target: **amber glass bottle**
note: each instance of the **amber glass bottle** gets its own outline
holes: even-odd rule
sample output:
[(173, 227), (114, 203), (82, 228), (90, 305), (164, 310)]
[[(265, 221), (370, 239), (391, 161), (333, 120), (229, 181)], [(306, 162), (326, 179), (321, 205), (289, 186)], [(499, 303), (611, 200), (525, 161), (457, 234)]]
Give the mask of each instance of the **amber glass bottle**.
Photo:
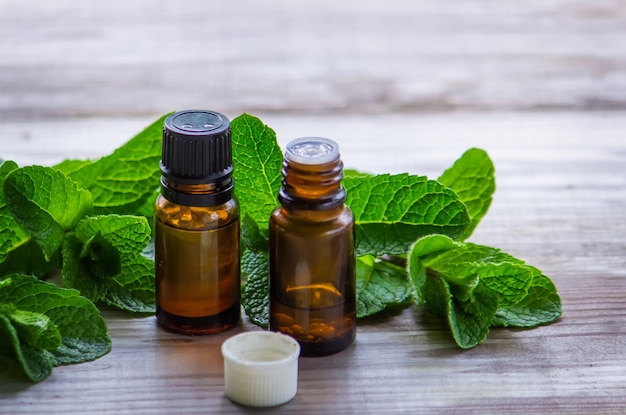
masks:
[(236, 325), (240, 316), (240, 291), (239, 206), (234, 194), (234, 182), (232, 177), (232, 144), (229, 120), (221, 114), (209, 111), (192, 110), (175, 113), (165, 120), (163, 134), (161, 193), (156, 202), (155, 221), (156, 312), (158, 324), (171, 330), (187, 334), (209, 334), (219, 332)]
[(287, 145), (283, 167), (282, 187), (278, 197), (281, 204), (271, 215), (269, 228), (270, 242), (270, 329), (290, 335), (300, 342), (302, 356), (321, 356), (339, 352), (347, 347), (354, 341), (356, 334), (356, 310), (354, 239), (354, 220), (352, 212), (345, 204), (346, 190), (341, 184), (343, 164), (340, 158), (338, 145), (329, 139), (304, 137), (293, 141)]

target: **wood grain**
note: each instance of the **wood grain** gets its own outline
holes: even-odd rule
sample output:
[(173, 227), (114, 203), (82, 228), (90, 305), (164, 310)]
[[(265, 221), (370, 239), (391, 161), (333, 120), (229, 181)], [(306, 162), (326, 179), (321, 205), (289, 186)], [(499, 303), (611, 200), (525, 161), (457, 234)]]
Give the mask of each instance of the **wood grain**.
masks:
[[(563, 317), (555, 324), (530, 330), (493, 329), (485, 343), (465, 352), (455, 347), (444, 323), (423, 310), (412, 307), (359, 322), (358, 342), (347, 351), (323, 359), (301, 358), (298, 396), (287, 405), (267, 411), (273, 413), (461, 413), (487, 414), (622, 413), (626, 406), (626, 307), (623, 297), (626, 287), (626, 210), (626, 143), (621, 138), (626, 122), (619, 114), (514, 114), (500, 113), (415, 117), (302, 117), (269, 115), (263, 118), (287, 141), (300, 130), (320, 128), (338, 140), (351, 165), (377, 172), (407, 169), (436, 176), (469, 146), (477, 145), (489, 151), (496, 165), (498, 188), (492, 208), (471, 239), (476, 242), (497, 246), (539, 267), (555, 281), (563, 300)], [(187, 337), (158, 330), (152, 317), (139, 319), (111, 310), (104, 310), (114, 347), (110, 354), (92, 363), (56, 368), (50, 378), (37, 386), (7, 375), (0, 378), (0, 413), (21, 414), (46, 413), (80, 414), (87, 410), (94, 413), (245, 413), (251, 411), (231, 403), (223, 393), (223, 371), (219, 348), (224, 339), (239, 331), (257, 329), (244, 320), (239, 328), (217, 336)], [(56, 134), (65, 137), (61, 146), (39, 134), (33, 134), (34, 147), (42, 149), (41, 159), (51, 165), (65, 154), (88, 157), (106, 153), (117, 145), (117, 139), (104, 140), (108, 137), (127, 136), (128, 130), (140, 129), (146, 119), (74, 120), (55, 123)], [(391, 149), (377, 153), (383, 129), (398, 139), (386, 140)], [(93, 121), (94, 130), (87, 148), (81, 136)], [(8, 131), (23, 131), (17, 125), (0, 124), (0, 138)], [(50, 127), (44, 123), (25, 128), (33, 132)], [(412, 133), (424, 139), (410, 140), (398, 138)]]
[(237, 329), (214, 336), (188, 337), (157, 329), (153, 317), (138, 318), (110, 309), (103, 310), (113, 342), (113, 352), (95, 362), (56, 368), (48, 380), (34, 385), (10, 371), (0, 370), (0, 414), (162, 414), (237, 413), (584, 414), (623, 414), (626, 410), (626, 121), (626, 41), (626, 3), (622, 0), (437, 1), (429, 0), (291, 2), (283, 0), (225, 2), (133, 0), (102, 2), (0, 0), (0, 157), (26, 164), (52, 165), (66, 158), (95, 158), (109, 153), (161, 114), (174, 109), (198, 107), (220, 110), (232, 118), (243, 112), (255, 113), (276, 131), (280, 144), (303, 135), (325, 136), (338, 140), (346, 166), (374, 173), (406, 171), (435, 178), (468, 148), (476, 146), (487, 150), (496, 165), (497, 190), (492, 207), (470, 240), (498, 247), (538, 267), (553, 279), (563, 300), (563, 317), (554, 324), (530, 330), (493, 329), (486, 342), (471, 350), (461, 351), (453, 342), (444, 323), (424, 310), (410, 307), (360, 321), (356, 345), (332, 357), (300, 359), (299, 392), (290, 404), (267, 410), (254, 410), (233, 404), (224, 396), (221, 342), (242, 330), (257, 330), (244, 318)]

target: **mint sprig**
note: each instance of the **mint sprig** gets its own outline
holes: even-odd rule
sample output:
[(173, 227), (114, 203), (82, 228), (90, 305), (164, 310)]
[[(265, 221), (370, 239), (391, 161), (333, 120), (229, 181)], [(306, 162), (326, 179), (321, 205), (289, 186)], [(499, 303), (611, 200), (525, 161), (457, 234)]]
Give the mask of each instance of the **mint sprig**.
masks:
[(27, 377), (36, 383), (46, 378), (55, 366), (78, 363), (93, 360), (109, 352), (111, 348), (111, 341), (107, 334), (106, 325), (95, 306), (75, 290), (60, 288), (31, 276), (19, 274), (12, 274), (0, 278), (0, 356), (19, 362)]
[[(554, 321), (561, 315), (560, 299), (552, 282), (538, 270), (497, 249), (462, 242), (471, 235), (489, 208), (495, 188), (494, 165), (484, 150), (473, 148), (467, 151), (435, 181), (412, 175), (367, 174), (354, 170), (346, 170), (343, 183), (348, 193), (347, 203), (355, 215), (357, 267), (357, 297), (359, 318), (374, 314), (394, 306), (405, 304), (408, 297), (413, 297), (416, 304), (426, 306), (435, 313), (446, 317), (455, 341), (463, 348), (473, 347), (485, 340), (491, 326), (529, 327)], [(242, 271), (246, 278), (241, 301), (247, 314), (253, 323), (266, 327), (268, 320), (268, 291), (269, 269), (267, 241), (260, 230), (267, 230), (269, 214), (277, 204), (276, 195), (279, 189), (282, 154), (272, 130), (255, 117), (245, 114), (233, 120), (234, 158), (238, 163), (235, 172), (239, 197), (249, 216), (242, 225), (247, 248), (243, 254)], [(397, 266), (408, 256), (408, 268)]]
[(471, 348), (484, 341), (491, 326), (531, 327), (552, 322), (561, 315), (561, 303), (552, 282), (537, 269), (495, 248), (469, 243), (458, 242), (444, 235), (431, 235), (419, 239), (409, 251), (408, 270), (415, 293), (416, 304), (425, 306), (435, 313), (447, 319), (455, 341), (461, 348)]
[[(106, 326), (98, 314), (98, 329), (93, 329), (95, 302), (104, 303), (130, 312), (149, 313), (154, 312), (154, 261), (142, 255), (153, 234), (147, 217), (116, 214), (109, 212), (146, 214), (152, 217), (158, 184), (162, 118), (110, 155), (95, 161), (66, 161), (54, 167), (28, 166), (20, 168), (13, 162), (7, 161), (0, 165), (0, 223), (7, 229), (0, 233), (0, 276), (9, 274), (2, 285), (3, 292), (13, 292), (10, 296), (0, 294), (0, 344), (0, 354), (20, 365), (31, 380), (39, 381), (47, 377), (55, 365), (74, 363), (95, 359), (110, 350), (110, 341), (106, 335)], [(61, 272), (63, 288), (76, 290), (55, 291), (34, 277), (25, 278), (22, 274), (35, 274), (42, 278), (54, 270)], [(12, 291), (15, 287), (37, 300), (36, 305), (20, 300), (20, 296)], [(58, 328), (63, 341), (59, 347), (43, 338), (53, 339), (54, 327)], [(57, 311), (66, 309), (69, 300), (74, 310), (55, 319)], [(45, 336), (39, 335), (37, 330), (44, 330)], [(43, 303), (48, 308), (40, 309)]]
[[(100, 302), (128, 311), (146, 313), (154, 311), (154, 261), (148, 255), (155, 198), (158, 194), (162, 123), (167, 113), (112, 153), (97, 160), (66, 160), (53, 167), (29, 166), (20, 168), (11, 160), (0, 164), (0, 305), (0, 354), (17, 362), (34, 382), (46, 378), (54, 366), (95, 359), (111, 349), (105, 326), (92, 302)], [(490, 327), (532, 327), (554, 321), (561, 315), (561, 302), (553, 282), (539, 270), (495, 248), (465, 242), (490, 207), (495, 187), (494, 165), (484, 150), (471, 148), (435, 181), (416, 175), (367, 174), (346, 168), (344, 184), (348, 191), (347, 203), (355, 214), (357, 266), (357, 312), (359, 319), (407, 303), (408, 298), (445, 318), (457, 343), (463, 348), (472, 347), (485, 340)], [(267, 234), (269, 215), (278, 202), (283, 155), (273, 130), (253, 115), (243, 114), (232, 121), (234, 172), (243, 219), (242, 304), (251, 322), (266, 327), (268, 319), (269, 252)], [(23, 274), (43, 276), (56, 269), (61, 272), (65, 290)]]
[[(154, 291), (154, 262), (141, 254), (150, 241), (151, 230), (145, 217), (112, 215), (88, 217), (80, 221), (72, 233), (67, 236), (63, 252), (63, 266), (62, 270), (64, 286), (76, 288), (85, 296), (95, 302), (102, 301), (108, 304), (127, 311), (149, 313), (154, 311), (155, 304)], [(85, 278), (86, 274), (92, 277)]]

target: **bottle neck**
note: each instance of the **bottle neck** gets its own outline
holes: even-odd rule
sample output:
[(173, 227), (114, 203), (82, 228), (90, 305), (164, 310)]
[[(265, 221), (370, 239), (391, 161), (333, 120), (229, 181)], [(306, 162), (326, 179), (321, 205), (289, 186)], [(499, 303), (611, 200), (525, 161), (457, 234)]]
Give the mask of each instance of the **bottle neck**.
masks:
[(282, 176), (282, 187), (279, 193), (278, 198), (282, 206), (289, 210), (332, 210), (342, 207), (346, 199), (346, 192), (340, 181), (343, 177), (343, 162), (338, 158), (325, 164), (306, 164), (294, 162), (286, 158), (283, 163)]
[(189, 183), (189, 180), (185, 183), (181, 183), (170, 177), (161, 176), (161, 195), (171, 202), (181, 205), (190, 206), (217, 206), (226, 203), (233, 197), (234, 179), (229, 175), (218, 181), (206, 183)]

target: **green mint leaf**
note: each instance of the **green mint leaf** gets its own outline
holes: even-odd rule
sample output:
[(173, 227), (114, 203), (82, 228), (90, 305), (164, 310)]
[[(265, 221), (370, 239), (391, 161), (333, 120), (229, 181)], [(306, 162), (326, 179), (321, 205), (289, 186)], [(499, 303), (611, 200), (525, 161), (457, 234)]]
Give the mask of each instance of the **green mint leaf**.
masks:
[(513, 305), (525, 298), (533, 278), (533, 268), (495, 248), (469, 243), (456, 242), (444, 235), (429, 235), (417, 241), (412, 248), (409, 263), (409, 272), (413, 266), (416, 272), (412, 278), (418, 293), (424, 278), (424, 272), (434, 274), (446, 280), (452, 287), (462, 287), (456, 297), (462, 300), (471, 299), (471, 289), (477, 285), (478, 281), (498, 294), (499, 303), (504, 307)]
[(283, 154), (276, 141), (276, 135), (274, 131), (255, 117), (244, 113), (231, 122), (233, 146), (233, 157), (235, 164), (234, 175), (237, 186), (237, 194), (242, 213), (247, 214), (263, 228), (267, 228), (268, 221), (271, 213), (278, 203), (277, 196), (280, 188)]
[(419, 297), (422, 304), (427, 304), (427, 308), (434, 314), (440, 317), (447, 318), (450, 314), (453, 298), (448, 283), (444, 280), (440, 278), (433, 278), (425, 276), (425, 278), (419, 290)]
[(264, 252), (254, 252), (250, 250), (245, 250), (242, 259), (242, 274), (246, 281), (242, 288), (242, 293), (241, 297), (244, 310), (250, 321), (254, 324), (264, 328), (268, 327), (269, 323), (269, 261), (268, 254)]
[(56, 327), (46, 315), (17, 309), (13, 304), (0, 304), (0, 312), (6, 316), (16, 330), (21, 340), (30, 346), (39, 349), (53, 350), (62, 345), (61, 336)]
[(146, 313), (150, 314), (155, 312), (154, 261), (150, 260), (139, 253), (122, 261), (122, 272), (113, 278), (117, 285), (111, 285), (105, 299), (106, 303), (124, 310), (137, 313)]
[(552, 282), (537, 269), (495, 248), (469, 243), (458, 242), (444, 235), (429, 235), (418, 240), (411, 248), (408, 260), (408, 272), (416, 293), (415, 302), (420, 305), (425, 305), (432, 311), (440, 315), (447, 315), (450, 328), (458, 345), (464, 348), (473, 347), (484, 340), (491, 325), (525, 327), (529, 327), (554, 321), (561, 313), (560, 299)]
[(63, 286), (77, 290), (83, 296), (94, 302), (103, 301), (107, 290), (107, 281), (96, 277), (91, 274), (90, 269), (92, 265), (89, 260), (82, 261), (81, 254), (83, 250), (83, 245), (74, 235), (70, 234), (65, 239), (62, 249), (62, 272)]
[(456, 239), (465, 240), (470, 236), (482, 218), (487, 212), (492, 201), (492, 197), (496, 187), (494, 174), (495, 170), (492, 162), (488, 155), (484, 150), (473, 148), (468, 150), (448, 169), (437, 179), (442, 184), (454, 190), (458, 195), (460, 199), (467, 207), (468, 213), (471, 219), (471, 225)]
[(63, 250), (63, 282), (65, 286), (77, 289), (85, 296), (94, 302), (101, 301), (127, 311), (149, 313), (154, 312), (154, 262), (142, 254), (150, 242), (151, 230), (146, 218), (133, 216), (105, 215), (84, 218), (76, 227), (74, 233), (67, 236)]
[(356, 310), (357, 318), (373, 315), (384, 310), (389, 307), (403, 303), (411, 297), (412, 292), (412, 288), (407, 278), (406, 269), (386, 261), (378, 259), (371, 255), (367, 255), (356, 259), (356, 279), (357, 301)]
[[(36, 353), (37, 349), (31, 347), (25, 342), (18, 343), (23, 352), (21, 362), (26, 372), (33, 381), (41, 381), (51, 372), (45, 370), (49, 362), (55, 365), (79, 363), (95, 359), (109, 352), (111, 347), (111, 341), (107, 334), (106, 325), (97, 308), (88, 299), (81, 297), (76, 290), (60, 288), (31, 276), (16, 274), (11, 274), (0, 279), (0, 304), (9, 304), (19, 310), (44, 315), (55, 325), (61, 337), (62, 344), (55, 349), (44, 353)], [(5, 339), (19, 340), (18, 332), (13, 327), (13, 335), (8, 332), (6, 323), (9, 319), (5, 316), (0, 323), (0, 350), (6, 351)], [(35, 372), (29, 373), (30, 367), (38, 368)], [(21, 359), (14, 354), (13, 358)]]
[(246, 248), (243, 253), (242, 260), (241, 272), (245, 282), (242, 287), (241, 300), (244, 310), (246, 314), (252, 323), (265, 328), (269, 326), (269, 251), (268, 232), (266, 229), (260, 230), (258, 225), (250, 216), (246, 215), (242, 221), (242, 239)]
[(561, 316), (562, 312), (561, 301), (555, 286), (552, 281), (535, 268), (534, 276), (526, 297), (519, 302), (512, 306), (499, 308), (492, 322), (492, 326), (515, 327), (528, 328), (553, 322)]
[(65, 161), (56, 166), (65, 172), (83, 188), (89, 190), (93, 197), (93, 203), (96, 213), (134, 214), (155, 191), (158, 186), (160, 175), (159, 164), (161, 157), (162, 128), (164, 119), (170, 114), (166, 114), (109, 155), (92, 162), (80, 161)]
[[(421, 293), (426, 289), (427, 277), (428, 279), (426, 266), (422, 263), (422, 258), (435, 254), (449, 251), (461, 246), (461, 244), (447, 237), (440, 237), (436, 234), (418, 239), (412, 246), (409, 252), (407, 263), (407, 269), (410, 279), (415, 290), (414, 302), (418, 305), (425, 305), (425, 296)], [(448, 290), (447, 284), (445, 289)]]
[[(10, 273), (19, 272), (40, 276), (44, 276), (53, 270), (58, 268), (60, 263), (60, 256), (58, 253), (52, 257), (50, 261), (46, 260), (41, 249), (25, 230), (20, 226), (6, 204), (3, 188), (0, 185), (0, 229), (3, 229), (0, 233), (0, 275), (6, 275)], [(0, 167), (0, 183), (3, 183), (5, 178), (9, 173), (18, 168), (17, 164), (11, 161), (6, 161)]]
[(92, 207), (92, 198), (88, 191), (78, 188), (77, 184), (61, 172), (52, 168), (37, 166), (30, 166), (14, 170), (7, 175), (4, 181), (3, 189), (7, 205), (19, 224), (34, 238), (43, 251), (45, 257), (48, 261), (60, 249), (66, 231), (71, 230), (78, 222)]
[(17, 331), (8, 317), (0, 311), (0, 357), (3, 357), (19, 364), (28, 378), (35, 383), (43, 380), (49, 376), (53, 369), (54, 365), (54, 359), (48, 351), (44, 350), (39, 350), (31, 346), (24, 342), (21, 342)]
[(142, 216), (146, 217), (150, 225), (153, 230), (153, 238), (154, 236), (154, 222), (155, 206), (157, 197), (159, 196), (161, 191), (160, 187), (156, 187), (147, 197), (142, 205), (138, 206), (132, 214), (138, 216)]
[(69, 176), (73, 173), (78, 171), (84, 168), (93, 163), (91, 160), (67, 159), (60, 163), (53, 166), (53, 168), (62, 172)]
[(348, 176), (343, 181), (348, 197), (346, 202), (355, 216), (356, 256), (369, 254), (377, 256), (386, 254), (398, 255), (405, 254), (410, 246), (418, 237), (434, 233), (445, 234), (454, 237), (462, 233), (470, 223), (466, 208), (453, 191), (436, 182), (423, 177), (405, 174), (393, 175), (384, 174), (373, 176)]
[[(30, 240), (30, 236), (17, 222), (6, 204), (4, 193), (2, 188), (0, 188), (0, 229), (3, 229), (0, 233), (0, 264), (6, 261), (11, 251), (26, 243)], [(5, 161), (0, 166), (0, 183), (3, 183), (6, 176), (14, 170), (18, 169), (18, 165), (12, 161)]]
[(453, 338), (459, 347), (465, 349), (473, 347), (483, 342), (486, 338), (489, 331), (491, 321), (496, 312), (498, 305), (497, 295), (488, 288), (478, 285), (474, 291), (474, 298), (472, 302), (462, 302), (454, 297), (449, 285), (445, 279), (429, 276), (423, 286), (420, 294), (430, 311), (439, 316), (447, 319)]
[(470, 303), (458, 301), (453, 296), (448, 321), (454, 339), (458, 346), (464, 349), (472, 348), (486, 340), (491, 323), (498, 307), (498, 295), (485, 286), (478, 285), (474, 291), (474, 300)]
[(267, 230), (261, 231), (258, 225), (247, 213), (242, 220), (242, 233), (241, 237), (247, 248), (255, 252), (259, 252), (268, 253), (269, 249), (268, 233)]
[[(533, 269), (522, 261), (515, 258), (495, 248), (469, 243), (456, 242), (443, 235), (430, 235), (417, 241), (413, 249), (413, 255), (420, 256), (420, 261), (426, 268), (453, 284), (467, 285), (476, 283), (467, 279), (474, 277), (480, 278), (481, 283), (498, 293), (500, 305), (506, 307), (515, 304), (523, 299), (527, 294), (533, 278)], [(425, 255), (424, 251), (436, 249), (436, 252)]]
[(480, 282), (493, 291), (497, 293), (499, 305), (503, 307), (509, 307), (518, 303), (528, 295), (528, 291), (533, 279), (533, 273), (530, 267), (522, 264), (506, 263), (482, 263), (474, 267), (471, 272), (480, 278)]
[(55, 270), (60, 269), (61, 259), (60, 251), (56, 252), (48, 262), (39, 246), (31, 237), (27, 242), (17, 247), (9, 252), (4, 262), (0, 263), (0, 275), (6, 275), (12, 273), (22, 273), (30, 275), (34, 275), (43, 278)]

